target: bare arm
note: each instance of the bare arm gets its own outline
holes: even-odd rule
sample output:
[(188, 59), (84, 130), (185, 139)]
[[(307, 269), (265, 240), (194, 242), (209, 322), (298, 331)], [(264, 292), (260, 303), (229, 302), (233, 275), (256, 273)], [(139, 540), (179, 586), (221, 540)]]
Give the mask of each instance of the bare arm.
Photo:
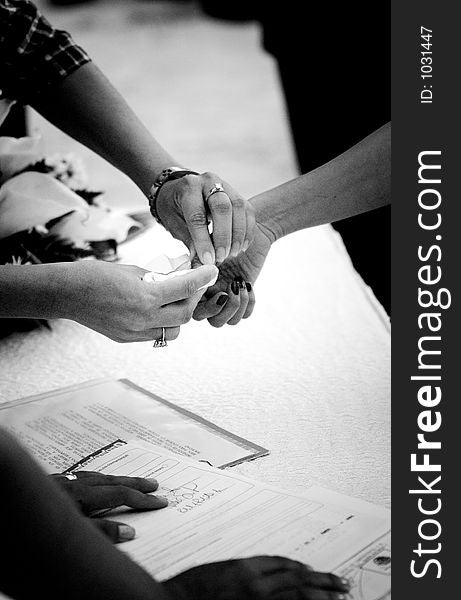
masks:
[(39, 467), (5, 430), (0, 430), (0, 477), (1, 483), (0, 508), (3, 515), (7, 515), (3, 529), (4, 550), (0, 578), (0, 590), (19, 600), (35, 597), (52, 599), (121, 600), (165, 600), (170, 597), (161, 585), (152, 579), (147, 573), (114, 547), (108, 539), (80, 514), (66, 494), (52, 481), (44, 475)]
[[(196, 320), (208, 318), (211, 326), (220, 327), (226, 323), (233, 325), (250, 316), (255, 304), (255, 295), (252, 287), (258, 277), (273, 242), (295, 231), (332, 222), (378, 208), (390, 202), (390, 149), (391, 127), (387, 124), (335, 159), (311, 172), (251, 198), (257, 221), (255, 239), (248, 249), (237, 257), (226, 260), (220, 267), (220, 276), (215, 286), (208, 290), (206, 296), (207, 300), (199, 304), (194, 314)], [(224, 291), (227, 298), (218, 302)], [(236, 287), (236, 281), (247, 283)]]
[(157, 175), (165, 168), (178, 163), (154, 138), (138, 118), (120, 94), (94, 64), (90, 62), (81, 67), (33, 102), (33, 106), (47, 119), (63, 131), (94, 151), (131, 178), (147, 196)]
[(257, 221), (269, 231), (274, 241), (295, 231), (344, 219), (385, 205), (390, 203), (390, 155), (391, 127), (388, 123), (340, 156), (311, 172), (254, 197), (251, 201), (256, 211)]

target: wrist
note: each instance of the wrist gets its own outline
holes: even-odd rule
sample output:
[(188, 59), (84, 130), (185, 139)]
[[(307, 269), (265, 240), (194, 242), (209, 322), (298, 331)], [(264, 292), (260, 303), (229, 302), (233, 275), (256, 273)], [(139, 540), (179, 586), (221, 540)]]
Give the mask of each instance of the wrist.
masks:
[(255, 210), (255, 216), (257, 224), (267, 237), (272, 244), (286, 234), (284, 231), (281, 223), (277, 217), (277, 214), (270, 210), (270, 205), (257, 197), (255, 197), (249, 201), (253, 206)]
[(187, 175), (199, 175), (198, 172), (178, 166), (171, 166), (162, 170), (153, 183), (148, 196), (150, 209), (152, 216), (159, 222), (161, 222), (157, 208), (157, 202), (159, 194), (166, 183), (179, 179)]

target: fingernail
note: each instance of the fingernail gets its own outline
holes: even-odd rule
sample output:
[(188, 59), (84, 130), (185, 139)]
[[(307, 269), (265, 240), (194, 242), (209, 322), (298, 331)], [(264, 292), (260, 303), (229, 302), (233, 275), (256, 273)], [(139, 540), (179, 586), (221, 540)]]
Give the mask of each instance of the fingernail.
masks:
[(206, 251), (203, 255), (203, 264), (211, 265), (214, 264), (213, 258), (211, 253), (208, 251)]
[(228, 299), (229, 298), (227, 294), (223, 293), (225, 294), (220, 295), (215, 303), (219, 306), (223, 306), (227, 303)]
[(239, 294), (239, 285), (237, 281), (233, 281), (231, 285), (231, 289), (235, 296)]
[(238, 282), (239, 284), (240, 289), (245, 289), (245, 287), (246, 287), (244, 282), (243, 279), (239, 278)]
[(160, 508), (162, 508), (167, 506), (169, 502), (167, 498), (160, 496), (155, 496), (155, 497), (160, 505), (161, 505)]
[(251, 243), (247, 240), (246, 240), (243, 245), (242, 250), (244, 253), (247, 250), (250, 244)]
[(216, 250), (216, 261), (219, 263), (223, 262), (225, 260), (226, 256), (226, 249), (221, 247)]
[(245, 282), (246, 288), (248, 292), (251, 292), (252, 290), (252, 286), (250, 282)]
[(136, 534), (135, 529), (128, 525), (123, 524), (118, 526), (118, 536), (121, 541), (126, 541), (134, 539)]
[(343, 586), (348, 590), (350, 590), (351, 586), (351, 582), (346, 578), (341, 578), (341, 580), (340, 580)]
[(146, 478), (146, 481), (150, 484), (158, 487), (158, 481), (154, 478)]
[(346, 596), (343, 594), (338, 594), (337, 597), (338, 600), (345, 600)]

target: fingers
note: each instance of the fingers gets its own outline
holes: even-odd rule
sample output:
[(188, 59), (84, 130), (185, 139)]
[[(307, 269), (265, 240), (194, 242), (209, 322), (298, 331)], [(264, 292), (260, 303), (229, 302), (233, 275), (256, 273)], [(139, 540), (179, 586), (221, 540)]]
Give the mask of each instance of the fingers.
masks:
[(114, 543), (120, 543), (134, 539), (136, 535), (135, 529), (128, 525), (119, 522), (103, 519), (93, 519), (90, 521)]
[(250, 317), (253, 312), (255, 305), (255, 295), (252, 286), (250, 282), (245, 282), (248, 294), (248, 302), (246, 310), (243, 316), (243, 319), (246, 319)]
[(279, 589), (270, 595), (271, 600), (346, 600), (346, 595), (342, 593), (315, 589), (308, 587), (291, 585), (291, 586), (285, 589)]
[(200, 176), (189, 175), (184, 177), (180, 180), (183, 184), (180, 195), (179, 202), (186, 224), (200, 260), (205, 265), (210, 265), (215, 263), (215, 251), (209, 235), (208, 226), (208, 220), (203, 193), (203, 182)]
[(306, 580), (310, 586), (320, 588), (325, 590), (329, 590), (343, 592), (349, 592), (349, 584), (347, 580), (339, 577), (331, 573), (320, 572), (314, 571), (309, 571), (306, 575)]
[(240, 289), (237, 283), (235, 281), (228, 285), (226, 292), (229, 298), (220, 312), (208, 320), (211, 326), (219, 328), (226, 324), (236, 313), (240, 306)]
[[(193, 315), (194, 319), (199, 320), (207, 318), (213, 327), (221, 327), (226, 324), (232, 325), (236, 325), (240, 322), (242, 318), (247, 318), (252, 314), (255, 304), (255, 296), (251, 284), (239, 278), (231, 283), (225, 293), (219, 292), (206, 301), (199, 303)], [(224, 294), (228, 297), (222, 298)], [(219, 301), (223, 305), (218, 305)]]
[(150, 478), (106, 475), (102, 473), (91, 471), (79, 471), (74, 474), (77, 476), (77, 480), (88, 486), (95, 486), (122, 485), (146, 493), (153, 492), (158, 489), (158, 483), (156, 479)]
[[(213, 228), (212, 236), (216, 254), (216, 262), (219, 263), (223, 262), (229, 254), (230, 250), (233, 233), (233, 207), (230, 199), (226, 192), (217, 192), (210, 196), (208, 202), (208, 206), (211, 213)], [(208, 195), (214, 184), (204, 194)], [(246, 222), (241, 225), (247, 226)]]
[(298, 598), (304, 600), (346, 600), (346, 596), (344, 593), (337, 591), (331, 591), (313, 588), (309, 586), (299, 588), (300, 594), (297, 596), (292, 596), (292, 598)]
[[(253, 237), (255, 224), (253, 207), (217, 175), (210, 173), (204, 173), (200, 175), (187, 175), (174, 181), (166, 182), (159, 191), (157, 197), (157, 212), (162, 222), (171, 233), (189, 246), (189, 241), (193, 243), (202, 264), (209, 265), (222, 262), (231, 254), (235, 256), (242, 250), (246, 242), (247, 248)], [(208, 218), (211, 214), (213, 225), (213, 232), (211, 238), (208, 227)], [(225, 191), (220, 191), (218, 187), (223, 187)]]
[(240, 305), (232, 317), (228, 321), (228, 325), (237, 325), (243, 317), (246, 311), (249, 299), (247, 289), (244, 281), (240, 279), (234, 283), (239, 286), (238, 287), (240, 301)]
[(200, 321), (214, 316), (220, 313), (223, 309), (229, 298), (228, 294), (225, 292), (218, 292), (208, 299), (200, 301), (197, 305), (194, 311), (193, 316), (194, 320)]
[(317, 572), (302, 563), (282, 557), (271, 557), (261, 556), (251, 558), (246, 560), (246, 565), (251, 572), (261, 574), (257, 583), (258, 588), (262, 596), (267, 596), (276, 600), (295, 600), (299, 599), (312, 600), (344, 600), (350, 588), (349, 582), (330, 573)]
[[(180, 327), (165, 327), (165, 341), (172, 341), (176, 339), (179, 335), (180, 331)], [(163, 332), (162, 328), (154, 328), (151, 330), (149, 330), (150, 334), (149, 340), (155, 340), (163, 338)]]
[(213, 265), (204, 265), (192, 271), (165, 281), (155, 283), (155, 292), (160, 294), (162, 306), (168, 304), (189, 298), (195, 295), (202, 286), (206, 286), (215, 280), (218, 274), (218, 269)]
[(82, 510), (86, 515), (96, 510), (118, 508), (116, 507), (125, 506), (140, 510), (154, 510), (166, 507), (168, 502), (165, 498), (153, 496), (123, 485), (86, 486), (86, 485), (77, 481), (75, 486), (72, 491), (72, 495), (79, 504)]
[[(216, 262), (221, 264), (229, 255), (236, 256), (242, 251), (247, 232), (247, 211), (253, 210), (248, 202), (230, 186), (213, 173), (204, 173), (202, 177), (203, 181), (203, 193), (212, 217), (213, 227), (213, 242), (216, 252)], [(217, 187), (224, 187), (224, 192), (215, 192), (209, 195)], [(252, 240), (253, 233), (248, 234)]]

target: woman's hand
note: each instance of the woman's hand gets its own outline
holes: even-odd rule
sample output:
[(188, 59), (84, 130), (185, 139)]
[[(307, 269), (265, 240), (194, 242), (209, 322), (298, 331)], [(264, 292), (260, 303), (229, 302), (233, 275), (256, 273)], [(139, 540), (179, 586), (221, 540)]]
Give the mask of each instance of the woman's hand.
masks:
[[(235, 257), (251, 243), (254, 235), (255, 219), (253, 206), (217, 175), (210, 173), (204, 173), (199, 175), (187, 175), (178, 179), (168, 181), (159, 189), (156, 200), (156, 211), (162, 225), (176, 238), (182, 241), (190, 250), (194, 247), (201, 262), (207, 264), (221, 263), (229, 256)], [(209, 196), (210, 192), (218, 184), (222, 185), (224, 192), (217, 192)], [(213, 227), (211, 238), (208, 228), (210, 217)]]
[[(124, 506), (139, 510), (154, 510), (166, 507), (168, 502), (165, 498), (149, 495), (158, 488), (158, 482), (154, 479), (146, 479), (134, 477), (125, 477), (105, 475), (97, 472), (85, 471), (79, 471), (74, 474), (78, 478), (70, 481), (65, 475), (55, 474), (49, 476), (63, 488), (76, 503), (84, 515), (88, 516), (105, 509), (111, 509)], [(135, 530), (130, 526), (120, 522), (105, 519), (95, 518), (91, 521), (115, 543), (131, 540), (135, 537)]]
[(248, 318), (254, 309), (255, 301), (253, 286), (263, 266), (274, 239), (270, 231), (260, 224), (256, 223), (254, 239), (246, 251), (241, 253), (235, 258), (229, 258), (219, 266), (219, 276), (215, 285), (209, 288), (195, 309), (193, 316), (195, 320), (202, 320), (206, 318), (213, 327), (220, 327), (227, 323), (234, 326), (243, 318)]
[(163, 584), (172, 597), (178, 600), (319, 600), (343, 600), (349, 589), (349, 582), (332, 574), (316, 572), (301, 563), (286, 558), (267, 556), (259, 556), (243, 559), (231, 560), (198, 566), (167, 580)]
[(215, 266), (203, 266), (183, 276), (160, 282), (147, 282), (143, 280), (145, 270), (135, 266), (118, 265), (99, 261), (82, 261), (67, 265), (67, 280), (54, 301), (59, 304), (58, 316), (74, 320), (118, 342), (129, 342), (155, 340), (162, 336), (162, 327), (166, 329), (166, 340), (174, 340), (179, 334), (180, 326), (189, 321), (197, 304), (204, 292), (198, 289), (207, 284), (215, 277), (217, 270)]

